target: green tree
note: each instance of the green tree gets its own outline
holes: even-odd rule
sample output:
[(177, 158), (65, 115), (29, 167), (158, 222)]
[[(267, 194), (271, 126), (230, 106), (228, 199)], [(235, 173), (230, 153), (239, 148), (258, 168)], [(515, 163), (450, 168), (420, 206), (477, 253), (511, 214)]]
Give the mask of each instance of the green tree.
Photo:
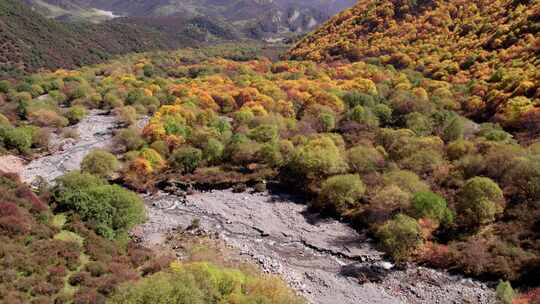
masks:
[(365, 187), (359, 175), (348, 174), (346, 175), (339, 175), (333, 176), (325, 180), (322, 184), (320, 193), (318, 199), (317, 206), (324, 209), (329, 208), (341, 214), (345, 213), (348, 209), (353, 208), (358, 205), (359, 201), (363, 196), (365, 192)]
[(190, 147), (183, 147), (177, 149), (173, 151), (169, 160), (172, 167), (178, 170), (182, 173), (192, 173), (199, 165), (202, 160), (203, 154), (201, 150), (196, 148)]
[(380, 241), (381, 248), (393, 257), (395, 261), (400, 262), (404, 261), (413, 254), (416, 249), (420, 247), (423, 243), (420, 226), (415, 219), (403, 214), (397, 214), (394, 219), (388, 221), (377, 230), (377, 236)]
[(66, 117), (71, 125), (75, 124), (81, 121), (87, 114), (86, 108), (83, 108), (85, 107), (79, 105), (75, 105), (75, 106), (70, 107), (64, 116)]
[(82, 220), (86, 222), (99, 234), (110, 239), (114, 238), (118, 235), (128, 230), (145, 219), (145, 209), (142, 200), (134, 193), (116, 185), (110, 185), (104, 180), (92, 174), (74, 171), (60, 177), (56, 181), (56, 185), (53, 190), (53, 196), (60, 210), (68, 211), (79, 216)]
[(496, 288), (496, 294), (500, 301), (505, 304), (512, 304), (515, 294), (513, 289), (511, 285), (508, 281), (500, 281)]
[(347, 170), (347, 165), (341, 151), (330, 137), (324, 136), (311, 139), (306, 143), (295, 149), (291, 160), (290, 165), (294, 171), (309, 177), (317, 177), (341, 173)]
[(502, 213), (504, 209), (504, 201), (503, 192), (495, 182), (486, 177), (475, 177), (468, 180), (458, 194), (457, 212), (466, 224), (475, 227), (492, 222), (498, 214)]
[(412, 203), (413, 213), (416, 218), (428, 218), (444, 225), (452, 224), (453, 220), (453, 216), (452, 212), (448, 207), (446, 200), (442, 197), (432, 192), (428, 191), (429, 192), (419, 192), (415, 193), (412, 199)]
[(112, 176), (119, 168), (119, 163), (116, 156), (104, 150), (99, 149), (95, 149), (86, 155), (83, 159), (81, 165), (81, 171), (89, 173), (104, 178), (108, 178)]
[(350, 168), (356, 172), (362, 174), (373, 172), (381, 168), (384, 164), (384, 156), (376, 148), (360, 145), (347, 150), (347, 158)]

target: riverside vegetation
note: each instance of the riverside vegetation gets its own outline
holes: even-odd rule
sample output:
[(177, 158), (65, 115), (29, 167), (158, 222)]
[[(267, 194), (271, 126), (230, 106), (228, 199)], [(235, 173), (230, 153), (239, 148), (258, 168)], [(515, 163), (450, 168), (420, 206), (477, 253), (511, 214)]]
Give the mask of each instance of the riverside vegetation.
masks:
[[(38, 213), (15, 204), (30, 191), (15, 191), (13, 198), (4, 199), (16, 213), (0, 216), (7, 224), (5, 240), (23, 247), (13, 251), (22, 254), (38, 239), (57, 238), (52, 243), (78, 250), (71, 268), (67, 265), (59, 283), (44, 294), (19, 287), (17, 282), (34, 277), (53, 285), (44, 268), (13, 273), (12, 263), (2, 267), (4, 297), (36, 300), (67, 292), (68, 297), (111, 297), (112, 303), (133, 303), (148, 293), (163, 300), (182, 298), (188, 291), (201, 302), (290, 303), (297, 300), (281, 284), (227, 268), (197, 263), (187, 265), (156, 261), (147, 273), (142, 264), (129, 263), (129, 247), (125, 231), (143, 220), (143, 209), (134, 194), (102, 179), (112, 178), (135, 191), (153, 189), (161, 181), (173, 179), (197, 183), (263, 181), (294, 182), (310, 200), (312, 209), (348, 222), (358, 229), (368, 229), (383, 250), (397, 263), (414, 261), (490, 280), (503, 280), (497, 289), (501, 299), (511, 303), (514, 294), (509, 283), (524, 287), (519, 302), (539, 302), (540, 248), (538, 224), (540, 193), (540, 144), (537, 140), (535, 118), (538, 89), (534, 41), (529, 39), (530, 47), (501, 41), (490, 48), (479, 42), (473, 45), (479, 53), (469, 66), (451, 60), (467, 59), (450, 49), (435, 63), (420, 65), (420, 61), (429, 57), (376, 53), (363, 54), (365, 47), (348, 48), (352, 34), (373, 33), (374, 42), (403, 25), (418, 26), (428, 19), (432, 28), (446, 27), (436, 37), (458, 27), (435, 21), (434, 13), (458, 13), (437, 1), (414, 1), (401, 10), (398, 1), (369, 2), (371, 10), (364, 10), (364, 2), (338, 16), (291, 51), (290, 56), (316, 61), (272, 61), (247, 54), (239, 48), (222, 46), (205, 49), (131, 55), (100, 65), (36, 74), (17, 81), (0, 82), (0, 137), (3, 151), (28, 156), (47, 150), (46, 136), (80, 120), (88, 109), (108, 109), (126, 126), (115, 135), (115, 156), (102, 151), (93, 152), (80, 173), (71, 173), (59, 179), (56, 186), (41, 193), (54, 211), (65, 214), (69, 222), (53, 230), (47, 205)], [(104, 280), (89, 279), (90, 286), (66, 283), (67, 275), (84, 269), (90, 278), (113, 274), (110, 266), (98, 275), (92, 275), (93, 262), (110, 263), (112, 252), (103, 261), (92, 255), (90, 237), (110, 245), (134, 276), (115, 279), (117, 283), (144, 276), (135, 286), (99, 289)], [(491, 24), (498, 29), (514, 28), (513, 35), (523, 33), (514, 26), (522, 25), (534, 32), (538, 13), (538, 1), (515, 1), (496, 4), (493, 12), (481, 1), (474, 1), (478, 18), (503, 14), (498, 8), (506, 7), (505, 14), (521, 12), (518, 25)], [(33, 230), (10, 231), (10, 223), (22, 216), (52, 231), (40, 237), (28, 237)], [(503, 48), (520, 47), (523, 57), (505, 60)], [(429, 41), (412, 38), (404, 44), (426, 50)], [(133, 126), (141, 114), (152, 117), (142, 131)], [(489, 29), (476, 28), (455, 37), (473, 39), (470, 33), (491, 33)], [(13, 178), (4, 180), (15, 189), (23, 189)], [(453, 18), (468, 25), (470, 14)], [(440, 68), (438, 63), (449, 66), (436, 73), (424, 67)], [(388, 24), (397, 24), (386, 31), (373, 26)], [(483, 67), (481, 76), (468, 68)], [(326, 33), (342, 37), (325, 41)], [(89, 265), (81, 262), (80, 256), (87, 256)], [(149, 278), (157, 269), (165, 271)], [(1, 254), (3, 266), (8, 255)], [(162, 290), (160, 294), (145, 291)], [(331, 47), (328, 41), (339, 42)]]

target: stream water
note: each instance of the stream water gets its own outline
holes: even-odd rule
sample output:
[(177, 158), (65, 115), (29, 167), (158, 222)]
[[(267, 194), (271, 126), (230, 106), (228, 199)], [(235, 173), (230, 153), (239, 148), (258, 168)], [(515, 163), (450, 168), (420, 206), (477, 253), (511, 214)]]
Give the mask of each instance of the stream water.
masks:
[[(383, 260), (380, 252), (372, 247), (370, 240), (345, 224), (309, 213), (304, 203), (289, 195), (270, 193), (235, 193), (230, 190), (215, 191), (196, 193), (185, 198), (163, 193), (144, 196), (150, 220), (138, 228), (147, 244), (163, 242), (166, 233), (179, 226), (186, 227), (195, 219), (199, 219), (202, 229), (216, 234), (237, 251), (259, 265), (263, 271), (279, 275), (311, 303), (332, 304), (373, 303), (495, 303), (494, 292), (483, 283), (428, 268), (411, 265), (404, 270), (386, 269), (392, 265)], [(50, 181), (64, 173), (78, 168), (85, 154), (95, 148), (107, 148), (112, 142), (112, 134), (117, 125), (113, 117), (95, 110), (76, 126), (81, 136), (78, 140), (56, 141), (55, 152), (30, 162), (20, 174), (25, 182), (32, 182), (38, 175)], [(360, 284), (358, 278), (366, 270), (382, 274), (377, 282)]]

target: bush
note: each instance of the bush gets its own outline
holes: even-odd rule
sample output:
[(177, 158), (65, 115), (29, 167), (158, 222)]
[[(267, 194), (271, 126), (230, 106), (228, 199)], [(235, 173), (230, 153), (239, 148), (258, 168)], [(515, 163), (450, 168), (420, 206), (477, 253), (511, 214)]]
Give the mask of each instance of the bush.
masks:
[(465, 223), (470, 226), (475, 227), (492, 222), (498, 214), (502, 213), (504, 209), (504, 199), (502, 191), (496, 183), (490, 179), (485, 177), (475, 177), (468, 180), (458, 194), (457, 212)]
[(460, 140), (453, 141), (448, 144), (447, 149), (447, 154), (450, 160), (456, 160), (466, 155), (471, 154), (475, 152), (475, 144), (467, 140), (459, 139)]
[(123, 232), (131, 228), (136, 224), (141, 223), (145, 217), (145, 211), (143, 202), (136, 194), (121, 187), (116, 185), (109, 185), (103, 180), (96, 176), (86, 173), (82, 173), (74, 171), (61, 177), (56, 180), (57, 184), (53, 190), (54, 197), (59, 209), (73, 212), (86, 222), (99, 234), (110, 239)]
[(20, 153), (26, 154), (29, 153), (32, 145), (32, 130), (28, 128), (20, 127), (15, 128), (7, 128), (0, 130), (0, 137), (2, 137), (6, 148), (11, 149), (16, 149)]
[(174, 150), (169, 160), (171, 167), (172, 167), (178, 170), (182, 173), (192, 173), (199, 165), (202, 159), (203, 155), (202, 151), (199, 149), (191, 147), (182, 147)]
[(212, 138), (210, 138), (204, 147), (203, 152), (203, 156), (206, 161), (212, 164), (214, 164), (218, 163), (222, 159), (224, 152), (224, 146), (219, 140)]
[(57, 113), (56, 111), (44, 109), (40, 109), (28, 112), (27, 117), (30, 122), (35, 125), (43, 127), (54, 127), (59, 128), (67, 126), (69, 122), (66, 118)]
[(137, 116), (138, 118), (137, 112), (135, 108), (131, 106), (124, 106), (117, 108), (115, 111), (118, 121), (127, 125), (131, 125), (135, 123), (137, 120)]
[(277, 126), (274, 125), (264, 124), (253, 129), (249, 131), (249, 136), (251, 139), (261, 143), (271, 142), (275, 142), (278, 138), (279, 137), (278, 130)]
[(416, 218), (426, 218), (437, 221), (439, 223), (446, 225), (453, 223), (453, 216), (452, 212), (448, 207), (446, 200), (442, 197), (432, 192), (418, 192), (413, 195), (412, 202), (413, 213)]
[(87, 154), (82, 161), (81, 166), (81, 171), (88, 173), (104, 178), (108, 178), (112, 176), (119, 167), (119, 163), (116, 157), (112, 154), (104, 150), (96, 149)]
[(515, 294), (513, 289), (511, 285), (508, 281), (500, 281), (496, 288), (496, 293), (497, 297), (502, 303), (507, 304), (512, 304)]
[(414, 172), (403, 170), (395, 170), (385, 173), (383, 176), (383, 181), (385, 185), (396, 185), (402, 189), (412, 194), (418, 192), (429, 191), (429, 186), (418, 177)]
[(371, 199), (370, 202), (369, 210), (375, 218), (374, 219), (376, 222), (380, 219), (388, 220), (388, 216), (392, 214), (396, 211), (403, 212), (409, 209), (411, 198), (411, 194), (403, 190), (395, 185), (390, 185), (384, 187), (376, 192)]
[(376, 127), (380, 124), (379, 123), (378, 117), (374, 115), (370, 109), (359, 105), (355, 107), (351, 110), (349, 114), (349, 118), (353, 121), (370, 127)]
[(425, 136), (430, 135), (433, 131), (433, 123), (430, 118), (421, 113), (415, 112), (406, 115), (406, 124), (407, 128), (413, 131), (416, 135), (421, 136)]
[(239, 270), (219, 267), (212, 264), (202, 262), (182, 264), (174, 261), (171, 265), (171, 270), (158, 273), (132, 284), (127, 284), (115, 294), (109, 302), (112, 304), (149, 303), (163, 304), (167, 303), (184, 304), (225, 303), (258, 303), (279, 304), (283, 303), (298, 304), (304, 302), (298, 297), (280, 281), (273, 278), (248, 275)]
[(65, 116), (68, 120), (71, 125), (77, 124), (79, 122), (87, 115), (86, 107), (85, 109), (83, 106), (77, 105), (69, 108), (65, 114)]
[(332, 139), (326, 136), (309, 140), (306, 144), (302, 145), (296, 149), (292, 156), (290, 164), (293, 171), (312, 178), (342, 173), (347, 170), (347, 164), (344, 159), (340, 150)]
[(442, 156), (439, 152), (432, 149), (423, 149), (414, 153), (400, 162), (403, 167), (415, 172), (419, 174), (425, 174), (430, 173), (436, 169), (441, 167), (444, 163)]
[(383, 167), (384, 163), (384, 156), (376, 149), (372, 147), (366, 146), (356, 146), (347, 151), (347, 157), (348, 163), (351, 169), (358, 173), (363, 174), (373, 172)]
[(377, 236), (380, 240), (380, 244), (383, 250), (391, 255), (396, 262), (403, 262), (413, 254), (418, 247), (422, 245), (423, 241), (421, 235), (421, 227), (415, 219), (403, 214), (399, 214), (393, 219), (388, 221), (377, 230)]
[(365, 191), (364, 185), (359, 175), (348, 174), (346, 175), (339, 175), (328, 178), (322, 184), (317, 206), (324, 209), (330, 209), (337, 212), (339, 214), (343, 214), (348, 210), (357, 206)]
[(10, 127), (11, 125), (11, 123), (7, 117), (0, 113), (0, 127)]
[(145, 142), (138, 130), (134, 128), (127, 128), (119, 131), (114, 138), (114, 142), (118, 145), (122, 146), (126, 151), (131, 151), (138, 150), (144, 146)]

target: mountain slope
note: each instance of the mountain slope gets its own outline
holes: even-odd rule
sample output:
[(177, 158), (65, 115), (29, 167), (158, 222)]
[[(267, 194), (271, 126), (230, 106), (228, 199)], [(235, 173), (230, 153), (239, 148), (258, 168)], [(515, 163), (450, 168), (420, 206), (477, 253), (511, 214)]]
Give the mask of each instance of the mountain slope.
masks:
[(42, 68), (73, 67), (101, 61), (114, 55), (119, 54), (171, 47), (173, 43), (167, 39), (165, 35), (136, 24), (116, 22), (96, 25), (88, 24), (64, 24), (43, 17), (17, 1), (13, 0), (5, 0), (0, 2), (0, 78)]
[(314, 33), (301, 41), (289, 53), (290, 58), (322, 61), (346, 59), (351, 61), (366, 60), (392, 65), (401, 69), (414, 69), (432, 78), (466, 86), (474, 96), (462, 104), (467, 113), (480, 119), (492, 119), (503, 122), (506, 126), (521, 130), (525, 128), (536, 132), (540, 119), (540, 74), (537, 70), (540, 66), (540, 39), (538, 35), (540, 28), (540, 2), (536, 0), (514, 1), (507, 0), (491, 1), (484, 0), (470, 1), (457, 1), (427, 0), (418, 1), (402, 0), (372, 0), (360, 2), (352, 8), (338, 15)]
[(24, 0), (43, 11), (47, 17), (58, 18), (77, 19), (86, 18), (93, 21), (103, 19), (96, 12), (108, 12), (110, 16), (147, 17), (157, 18), (157, 17), (180, 16), (186, 19), (197, 17), (204, 17), (214, 21), (219, 20), (229, 23), (248, 36), (258, 38), (271, 36), (276, 34), (295, 33), (300, 33), (312, 30), (334, 14), (354, 4), (356, 0), (331, 0), (303, 1), (281, 0), (276, 1), (270, 0), (231, 0), (227, 1), (219, 0), (147, 0), (143, 1), (127, 0), (106, 1), (102, 0)]

